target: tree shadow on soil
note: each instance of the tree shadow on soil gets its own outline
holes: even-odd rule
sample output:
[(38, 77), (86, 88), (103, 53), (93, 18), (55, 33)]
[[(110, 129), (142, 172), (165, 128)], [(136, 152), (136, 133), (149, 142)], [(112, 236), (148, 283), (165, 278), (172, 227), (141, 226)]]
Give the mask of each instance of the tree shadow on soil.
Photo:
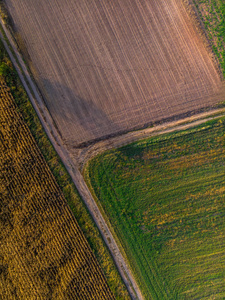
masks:
[(121, 130), (107, 115), (100, 106), (89, 99), (82, 98), (75, 94), (73, 90), (59, 82), (51, 81), (45, 78), (39, 78), (38, 83), (43, 98), (57, 128), (63, 139), (67, 142), (67, 138), (64, 132), (64, 127), (67, 126), (73, 130), (74, 134), (74, 141), (68, 141), (68, 143), (76, 147), (84, 147), (96, 140), (100, 140), (106, 136), (119, 132)]

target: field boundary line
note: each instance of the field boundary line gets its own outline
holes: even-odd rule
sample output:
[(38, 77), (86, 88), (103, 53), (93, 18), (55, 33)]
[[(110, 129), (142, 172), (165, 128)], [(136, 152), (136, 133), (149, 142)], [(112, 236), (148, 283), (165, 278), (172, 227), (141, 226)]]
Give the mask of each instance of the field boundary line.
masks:
[[(26, 66), (18, 50), (10, 33), (0, 17), (0, 22), (8, 40), (19, 62), (20, 66), (18, 64), (2, 34), (0, 32), (0, 37), (25, 89), (30, 100), (36, 112), (47, 135), (72, 179), (80, 195), (85, 203), (103, 238), (111, 253), (120, 274), (125, 284), (132, 299), (144, 299), (138, 286), (114, 238), (102, 215), (83, 178), (75, 162), (71, 157), (62, 140), (57, 130), (50, 114), (46, 107), (42, 98), (35, 84), (32, 79)], [(21, 68), (23, 72), (22, 75)]]
[(206, 112), (201, 113), (175, 121), (168, 122), (164, 123), (151, 127), (134, 131), (129, 132), (120, 136), (114, 137), (104, 140), (97, 142), (83, 149), (71, 149), (71, 151), (76, 158), (79, 165), (80, 170), (83, 171), (85, 167), (89, 160), (98, 155), (98, 154), (110, 149), (117, 148), (154, 136), (172, 132), (179, 131), (194, 127), (201, 124), (213, 119), (219, 118), (225, 115), (225, 107), (219, 108), (212, 109)]

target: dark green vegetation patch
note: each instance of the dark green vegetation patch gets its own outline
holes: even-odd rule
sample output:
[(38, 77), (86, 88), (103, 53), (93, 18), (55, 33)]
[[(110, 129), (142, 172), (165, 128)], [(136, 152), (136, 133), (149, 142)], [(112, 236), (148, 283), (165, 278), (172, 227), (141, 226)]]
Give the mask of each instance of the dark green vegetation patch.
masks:
[(126, 252), (146, 299), (181, 299), (225, 299), (225, 249), (224, 245), (225, 231), (225, 118), (221, 118), (189, 130), (152, 138), (126, 146), (116, 150), (112, 150), (98, 156), (91, 160), (86, 170), (86, 178), (92, 186), (101, 206), (110, 220), (122, 245)]

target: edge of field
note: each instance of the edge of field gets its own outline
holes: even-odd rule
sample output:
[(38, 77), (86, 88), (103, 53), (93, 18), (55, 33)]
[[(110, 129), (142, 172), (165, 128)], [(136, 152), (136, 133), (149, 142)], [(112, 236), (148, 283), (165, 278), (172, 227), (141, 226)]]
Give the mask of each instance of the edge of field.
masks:
[(176, 126), (171, 129), (165, 129), (162, 131), (156, 131), (155, 134), (152, 134), (147, 137), (142, 138), (135, 141), (126, 143), (115, 148), (114, 147), (106, 149), (97, 153), (91, 157), (85, 163), (83, 167), (82, 172), (84, 178), (96, 202), (114, 237), (127, 263), (131, 269), (139, 286), (140, 286), (143, 296), (146, 296), (145, 293), (149, 293), (149, 291), (147, 292), (148, 287), (146, 287), (145, 283), (140, 280), (139, 273), (136, 269), (136, 261), (134, 261), (129, 250), (128, 246), (122, 239), (117, 232), (117, 229), (113, 227), (107, 214), (102, 206), (101, 202), (97, 196), (91, 182), (91, 179), (89, 175), (89, 171), (91, 166), (91, 163), (94, 159), (118, 148), (122, 148), (127, 145), (134, 144), (144, 143), (147, 139), (153, 138), (161, 140), (170, 139), (179, 136), (188, 135), (200, 130), (206, 126), (209, 122), (214, 122), (218, 119), (225, 117), (225, 111), (224, 109), (222, 114), (216, 113), (208, 116), (204, 119), (199, 122), (195, 122), (191, 123), (188, 122), (183, 125), (176, 127)]
[(220, 64), (215, 52), (212, 46), (212, 43), (209, 38), (208, 33), (203, 23), (203, 20), (200, 15), (196, 4), (196, 0), (182, 0), (183, 3), (189, 13), (189, 15), (194, 23), (196, 27), (198, 32), (202, 39), (210, 57), (211, 57), (215, 67), (220, 76), (221, 80), (224, 80), (224, 74), (223, 69)]
[[(135, 263), (132, 259), (129, 252), (121, 239), (117, 233), (116, 230), (111, 224), (110, 220), (102, 206), (100, 201), (96, 195), (91, 183), (91, 181), (89, 175), (89, 164), (93, 158), (94, 159), (97, 155), (93, 157), (86, 163), (82, 173), (85, 181), (97, 205), (107, 224), (107, 225), (112, 233), (115, 240), (126, 262), (126, 263), (132, 271), (132, 273), (134, 276), (141, 291), (144, 298), (145, 300), (145, 289), (144, 284), (140, 279), (138, 275), (140, 275), (136, 272)], [(106, 152), (111, 150), (107, 150), (103, 152), (98, 155), (102, 155)]]
[[(68, 204), (84, 234), (105, 275), (110, 288), (117, 299), (130, 299), (127, 290), (115, 265), (112, 257), (97, 227), (69, 175), (60, 158), (46, 134), (36, 113), (13, 66), (3, 45), (0, 45), (5, 53), (5, 68), (0, 68), (0, 72), (4, 77), (12, 93), (19, 110), (27, 124), (38, 145), (56, 180), (63, 192)], [(0, 26), (0, 31), (1, 31), (7, 44), (10, 45), (4, 33), (4, 30)], [(12, 49), (11, 47), (12, 54), (16, 57)]]

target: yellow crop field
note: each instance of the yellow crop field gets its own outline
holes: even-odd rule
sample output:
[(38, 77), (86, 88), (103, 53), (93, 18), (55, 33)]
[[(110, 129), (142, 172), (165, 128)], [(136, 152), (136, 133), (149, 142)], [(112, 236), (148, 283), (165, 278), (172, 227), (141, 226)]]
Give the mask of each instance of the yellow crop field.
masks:
[(26, 124), (23, 120), (4, 81), (0, 79), (0, 86), (0, 199), (0, 296), (4, 299), (115, 299), (107, 284), (104, 276), (83, 234), (67, 204), (65, 199)]

